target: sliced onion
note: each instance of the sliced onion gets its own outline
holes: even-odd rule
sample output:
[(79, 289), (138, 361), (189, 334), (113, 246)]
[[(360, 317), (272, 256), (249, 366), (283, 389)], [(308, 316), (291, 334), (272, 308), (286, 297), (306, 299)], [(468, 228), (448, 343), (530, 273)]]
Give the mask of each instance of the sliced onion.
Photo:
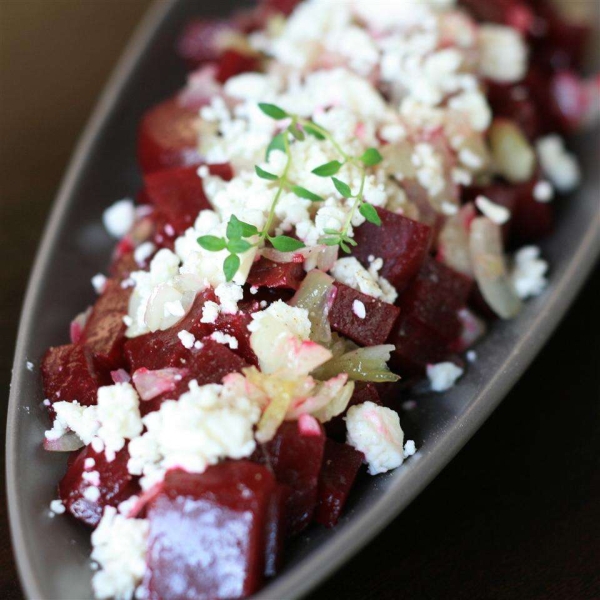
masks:
[(298, 426), (300, 434), (304, 436), (320, 436), (322, 433), (321, 427), (318, 421), (312, 416), (308, 414), (304, 414), (299, 417), (298, 422)]
[(166, 316), (164, 307), (167, 302), (176, 302), (182, 300), (183, 294), (170, 285), (165, 283), (156, 287), (149, 299), (144, 316), (144, 320), (149, 330), (153, 332), (166, 329), (179, 321), (182, 317)]
[(470, 203), (463, 206), (457, 214), (449, 217), (446, 221), (439, 235), (438, 248), (438, 258), (443, 262), (455, 270), (469, 276), (473, 276), (473, 268), (471, 262), (469, 243), (469, 230), (470, 224), (476, 214), (473, 204)]
[(122, 383), (129, 383), (131, 380), (129, 373), (123, 369), (120, 369), (110, 372), (112, 380), (115, 384)]
[(359, 381), (372, 382), (394, 382), (399, 380), (398, 376), (391, 372), (387, 366), (391, 353), (396, 348), (392, 345), (378, 345), (354, 350), (331, 360), (314, 372), (314, 376), (320, 379), (330, 379), (342, 373), (347, 373), (350, 379)]
[(43, 444), (44, 450), (52, 452), (71, 452), (80, 449), (85, 445), (81, 439), (73, 432), (68, 432), (57, 439), (53, 440), (45, 438)]
[(518, 315), (522, 307), (522, 303), (513, 288), (508, 275), (505, 257), (503, 251), (502, 234), (500, 226), (485, 217), (479, 217), (472, 220), (470, 236), (470, 248), (475, 278), (483, 297), (495, 313), (506, 320)]
[(313, 250), (314, 247), (309, 247), (301, 248), (293, 252), (282, 252), (270, 247), (261, 249), (261, 254), (267, 259), (277, 263), (283, 264), (304, 262)]
[(535, 154), (525, 135), (516, 123), (508, 119), (499, 118), (494, 120), (489, 132), (489, 140), (491, 148), (492, 159), (497, 172), (503, 176), (511, 183), (521, 183), (531, 180), (536, 164)]
[(141, 368), (133, 373), (133, 382), (138, 393), (142, 400), (150, 400), (164, 393), (174, 390), (178, 382), (188, 373), (188, 369), (172, 368), (168, 368), (157, 370), (149, 370), (145, 368)]
[(306, 309), (311, 323), (311, 339), (315, 342), (326, 345), (330, 343), (332, 338), (330, 325), (328, 319), (328, 315), (332, 305), (336, 290), (333, 278), (322, 271), (315, 269), (308, 273), (290, 303), (293, 306)]
[(70, 338), (72, 343), (76, 344), (80, 342), (82, 338), (83, 331), (92, 311), (92, 307), (88, 307), (85, 311), (77, 315), (73, 320), (70, 325)]
[(338, 257), (339, 251), (339, 246), (331, 246), (319, 245), (311, 248), (311, 251), (306, 258), (304, 264), (304, 268), (306, 272), (316, 269), (326, 272), (332, 269)]

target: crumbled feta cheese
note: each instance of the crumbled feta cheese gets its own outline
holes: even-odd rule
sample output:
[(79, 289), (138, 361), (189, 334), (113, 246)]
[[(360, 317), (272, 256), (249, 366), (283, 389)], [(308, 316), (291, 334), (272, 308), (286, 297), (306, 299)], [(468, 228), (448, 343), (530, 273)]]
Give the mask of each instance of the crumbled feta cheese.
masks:
[(514, 288), (519, 298), (524, 299), (530, 297), (539, 295), (546, 287), (548, 282), (545, 276), (548, 270), (548, 263), (544, 260), (540, 258), (541, 253), (539, 247), (535, 246), (526, 246), (517, 251), (514, 257), (514, 266), (510, 276)]
[(476, 206), (483, 214), (485, 216), (498, 225), (503, 225), (510, 219), (511, 215), (510, 211), (506, 208), (493, 202), (484, 196), (478, 196), (475, 201)]
[(134, 495), (122, 502), (117, 507), (119, 514), (123, 515), (126, 517), (128, 517), (137, 504), (139, 500), (139, 496)]
[(479, 65), (480, 71), (483, 76), (496, 81), (505, 83), (516, 82), (523, 78), (527, 69), (527, 48), (519, 32), (511, 27), (486, 23), (481, 25), (479, 32), (480, 50), (480, 58)]
[(210, 338), (218, 343), (229, 346), (233, 351), (239, 347), (239, 343), (237, 339), (233, 336), (229, 334), (224, 333), (220, 331), (216, 331), (211, 334)]
[(156, 246), (151, 242), (144, 242), (137, 247), (134, 251), (134, 259), (138, 265), (143, 266), (156, 250)]
[(83, 497), (87, 500), (93, 503), (97, 502), (101, 496), (100, 491), (98, 487), (93, 485), (85, 488), (83, 492)]
[(543, 137), (537, 140), (536, 145), (537, 151), (542, 169), (547, 176), (558, 190), (562, 192), (568, 192), (573, 190), (580, 182), (580, 170), (575, 156), (568, 152), (565, 148), (563, 139), (559, 136), (554, 134)]
[(149, 521), (141, 519), (130, 519), (118, 514), (115, 508), (109, 506), (105, 509), (104, 514), (98, 526), (91, 535), (92, 549), (91, 559), (99, 565), (99, 570), (93, 575), (92, 582), (95, 597), (99, 600), (132, 600), (146, 570), (147, 537), (149, 530)]
[(443, 392), (453, 387), (455, 383), (462, 375), (464, 371), (452, 362), (444, 362), (431, 365), (427, 365), (427, 376), (430, 382), (431, 389), (436, 392)]
[(252, 321), (247, 328), (251, 332), (250, 343), (252, 348), (259, 360), (261, 370), (266, 373), (271, 373), (282, 367), (286, 367), (289, 361), (289, 353), (293, 346), (292, 340), (303, 341), (310, 339), (311, 323), (306, 309), (290, 306), (279, 299), (263, 311), (252, 313)]
[(352, 308), (353, 312), (357, 317), (361, 319), (365, 319), (366, 315), (366, 308), (363, 302), (359, 300), (355, 300), (354, 299)]
[(181, 330), (177, 335), (183, 346), (187, 349), (191, 349), (194, 345), (196, 341), (195, 336), (186, 330)]
[(451, 203), (447, 201), (443, 201), (441, 207), (442, 211), (444, 215), (450, 216), (454, 215), (458, 213), (459, 207), (455, 204)]
[(31, 371), (31, 373), (34, 369), (34, 363), (30, 361), (26, 361), (26, 366), (27, 370)]
[(466, 359), (471, 363), (475, 362), (477, 359), (477, 353), (473, 350), (468, 350), (466, 354)]
[(52, 514), (61, 514), (65, 513), (66, 509), (61, 499), (55, 499), (50, 502), (50, 510)]
[(215, 294), (218, 298), (220, 302), (220, 311), (226, 314), (234, 314), (238, 312), (237, 304), (243, 297), (243, 287), (233, 282), (226, 282), (218, 285), (215, 289)]
[(533, 196), (536, 201), (544, 203), (550, 202), (554, 196), (554, 191), (552, 185), (548, 181), (542, 180), (536, 183), (533, 190)]
[(84, 471), (82, 474), (82, 479), (90, 484), (94, 486), (100, 486), (100, 473), (97, 471)]
[(101, 294), (104, 290), (107, 282), (107, 277), (99, 273), (92, 277), (91, 282), (94, 289), (97, 294)]
[(412, 440), (407, 440), (405, 444), (404, 445), (403, 454), (405, 459), (408, 458), (416, 453), (416, 446), (414, 441)]
[(131, 228), (135, 219), (135, 208), (131, 199), (124, 199), (115, 203), (103, 212), (103, 221), (105, 228), (110, 235), (116, 238), (122, 238)]
[(84, 462), (84, 469), (89, 470), (87, 469), (92, 469), (95, 465), (96, 463), (94, 458), (90, 457), (88, 458), (86, 458)]
[(240, 394), (238, 389), (228, 384), (220, 385), (214, 384), (202, 386), (192, 381), (187, 392), (177, 400), (169, 400), (162, 403), (160, 409), (147, 415), (142, 419), (147, 431), (129, 443), (130, 460), (127, 466), (131, 474), (144, 476), (141, 482), (144, 490), (160, 479), (170, 467), (178, 467), (191, 472), (202, 472), (210, 465), (223, 458), (241, 458), (250, 455), (254, 450), (253, 428), (260, 418), (261, 410), (252, 400)]
[(383, 278), (378, 276), (377, 271), (381, 269), (383, 262), (381, 259), (373, 262), (369, 270), (365, 269), (355, 257), (345, 257), (337, 260), (330, 272), (333, 277), (338, 281), (363, 293), (382, 300), (389, 303), (393, 303), (397, 297), (397, 293), (393, 287)]
[(345, 418), (347, 431), (347, 443), (365, 455), (369, 473), (373, 475), (384, 473), (401, 465), (404, 459), (403, 445), (404, 435), (400, 425), (400, 419), (396, 412), (386, 407), (379, 406), (372, 402), (366, 402), (355, 406), (350, 407)]

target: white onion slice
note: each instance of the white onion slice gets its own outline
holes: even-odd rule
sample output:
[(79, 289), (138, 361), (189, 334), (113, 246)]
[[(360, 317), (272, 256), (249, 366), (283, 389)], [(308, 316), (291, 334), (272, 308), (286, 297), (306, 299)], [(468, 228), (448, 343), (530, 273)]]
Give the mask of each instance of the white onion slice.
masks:
[(470, 224), (475, 216), (476, 212), (472, 203), (468, 203), (462, 207), (458, 213), (448, 218), (445, 223), (439, 235), (438, 248), (439, 257), (443, 263), (459, 272), (472, 277), (473, 271), (470, 254), (469, 239), (469, 230)]
[(85, 445), (79, 437), (73, 432), (68, 432), (57, 439), (53, 440), (45, 438), (43, 444), (44, 450), (52, 452), (71, 452), (80, 449)]
[(536, 164), (535, 153), (524, 134), (516, 123), (508, 119), (496, 119), (490, 128), (489, 136), (492, 158), (497, 172), (503, 176), (511, 183), (521, 183), (531, 180)]
[(133, 383), (141, 399), (145, 401), (150, 400), (164, 393), (174, 390), (178, 382), (188, 373), (188, 369), (172, 368), (168, 368), (156, 370), (149, 370), (145, 368), (141, 368), (133, 373)]
[(166, 329), (179, 321), (182, 317), (172, 316), (165, 316), (165, 304), (168, 302), (177, 302), (182, 300), (183, 294), (179, 291), (170, 285), (165, 283), (156, 287), (149, 298), (144, 315), (144, 320), (149, 330), (153, 332)]
[(131, 380), (129, 373), (123, 369), (120, 369), (110, 372), (114, 384), (123, 383), (129, 383)]
[(395, 346), (387, 344), (356, 349), (331, 360), (315, 371), (314, 376), (320, 379), (330, 379), (341, 373), (347, 373), (350, 379), (359, 381), (374, 382), (393, 382), (398, 381), (399, 377), (390, 371), (387, 365)]
[(509, 278), (503, 248), (501, 227), (485, 217), (479, 217), (472, 220), (470, 236), (470, 248), (475, 278), (483, 297), (495, 313), (503, 319), (510, 319), (517, 315), (522, 307), (522, 303), (515, 292)]

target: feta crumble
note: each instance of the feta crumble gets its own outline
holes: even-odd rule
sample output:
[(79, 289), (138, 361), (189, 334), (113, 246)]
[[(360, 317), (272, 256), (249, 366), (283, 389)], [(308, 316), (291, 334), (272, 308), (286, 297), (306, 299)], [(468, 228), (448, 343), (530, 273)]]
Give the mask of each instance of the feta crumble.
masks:
[(373, 261), (369, 270), (365, 269), (355, 257), (345, 257), (337, 260), (330, 272), (334, 279), (365, 294), (389, 303), (394, 303), (397, 297), (397, 293), (391, 284), (384, 278), (379, 276), (378, 272), (384, 264), (380, 258)]
[(481, 25), (479, 32), (480, 52), (480, 59), (479, 66), (481, 74), (485, 77), (502, 83), (519, 82), (524, 76), (527, 68), (527, 48), (519, 32), (511, 27), (486, 23)]
[(540, 162), (543, 171), (559, 191), (564, 192), (568, 192), (574, 189), (579, 185), (581, 177), (578, 163), (574, 155), (568, 152), (564, 145), (564, 140), (556, 134), (552, 134), (544, 137), (537, 140), (536, 147)]
[(372, 402), (366, 402), (349, 408), (345, 419), (347, 430), (347, 443), (365, 455), (365, 460), (368, 465), (368, 470), (371, 475), (375, 475), (389, 471), (401, 465), (404, 459), (404, 452), (403, 447), (404, 435), (400, 425), (400, 420), (398, 414), (389, 408), (379, 406)]
[(451, 362), (443, 362), (432, 365), (427, 365), (427, 376), (430, 382), (431, 390), (437, 392), (443, 392), (448, 390), (453, 387), (455, 383), (464, 373), (463, 369)]
[(60, 499), (55, 499), (50, 502), (49, 508), (52, 516), (55, 515), (65, 514), (66, 509), (62, 500)]
[(544, 260), (540, 258), (541, 254), (539, 247), (535, 246), (525, 246), (516, 252), (514, 258), (514, 265), (510, 276), (514, 288), (518, 296), (522, 299), (539, 295), (546, 287), (548, 282), (546, 278), (546, 274), (548, 270), (548, 263)]
[(97, 294), (101, 294), (104, 290), (107, 282), (107, 278), (103, 274), (99, 273), (92, 277), (91, 282), (94, 289)]
[(542, 180), (536, 183), (533, 190), (533, 196), (536, 201), (544, 203), (550, 202), (554, 196), (554, 190), (551, 184), (548, 181)]
[(211, 334), (210, 338), (218, 343), (229, 346), (233, 350), (238, 349), (239, 345), (238, 339), (229, 334), (220, 331), (216, 331)]
[(134, 251), (134, 259), (136, 263), (140, 266), (144, 265), (146, 262), (153, 254), (156, 250), (156, 246), (151, 242), (144, 242), (138, 246)]
[(363, 302), (359, 300), (355, 300), (354, 299), (352, 308), (353, 312), (357, 317), (361, 319), (365, 319), (366, 315), (366, 308)]
[(414, 441), (412, 440), (408, 440), (404, 445), (403, 453), (404, 457), (404, 459), (408, 458), (416, 453), (416, 446)]
[(484, 196), (478, 196), (475, 201), (477, 207), (483, 214), (485, 216), (498, 225), (503, 225), (510, 219), (511, 213), (507, 208), (493, 202)]
[(147, 537), (149, 530), (149, 521), (142, 519), (129, 519), (117, 513), (116, 509), (110, 506), (105, 509), (103, 517), (91, 536), (92, 548), (91, 559), (98, 564), (99, 570), (93, 575), (92, 582), (95, 597), (100, 600), (132, 600), (137, 587), (141, 582), (146, 570)]
[(34, 368), (34, 363), (30, 361), (26, 361), (26, 367), (28, 371), (33, 372)]
[(196, 341), (195, 336), (186, 330), (181, 330), (177, 335), (183, 346), (187, 349), (191, 349), (194, 345)]
[(122, 238), (131, 228), (135, 219), (135, 209), (133, 201), (129, 199), (123, 199), (115, 203), (103, 212), (103, 223), (108, 233), (115, 238)]

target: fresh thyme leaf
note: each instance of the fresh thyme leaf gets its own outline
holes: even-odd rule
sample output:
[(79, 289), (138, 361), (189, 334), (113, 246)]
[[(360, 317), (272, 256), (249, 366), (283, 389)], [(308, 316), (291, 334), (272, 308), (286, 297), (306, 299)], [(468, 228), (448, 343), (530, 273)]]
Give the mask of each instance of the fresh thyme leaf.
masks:
[(303, 128), (305, 132), (319, 140), (323, 140), (327, 139), (325, 137), (314, 124), (310, 123), (304, 123)]
[(324, 229), (324, 233), (331, 235), (338, 236), (339, 238), (340, 234), (340, 231), (333, 229), (329, 228), (325, 228), (327, 229)]
[(296, 140), (300, 141), (304, 141), (305, 137), (305, 135), (303, 131), (299, 129), (296, 123), (292, 123), (288, 128), (288, 130)]
[(349, 254), (351, 251), (347, 244), (346, 245), (345, 241), (340, 241), (339, 244), (341, 248), (345, 253)]
[(367, 166), (373, 166), (378, 164), (382, 162), (383, 158), (379, 151), (375, 148), (368, 148), (359, 159)]
[(267, 148), (266, 153), (266, 160), (269, 160), (270, 153), (274, 150), (278, 150), (286, 153), (284, 133), (281, 133), (274, 137)]
[(252, 244), (246, 240), (240, 239), (234, 239), (229, 241), (227, 245), (227, 249), (233, 254), (239, 254), (243, 253), (252, 248)]
[(242, 232), (242, 237), (248, 238), (259, 233), (257, 227), (251, 224), (241, 221), (240, 221)]
[(271, 173), (264, 170), (258, 166), (255, 166), (255, 170), (257, 175), (261, 178), (266, 180), (275, 181), (279, 179), (279, 176), (276, 175)]
[(239, 257), (235, 254), (230, 254), (225, 260), (223, 264), (223, 271), (227, 282), (230, 282), (238, 271), (241, 262)]
[(217, 252), (225, 249), (226, 245), (226, 241), (222, 238), (214, 236), (206, 235), (198, 238), (197, 237), (197, 241), (200, 246), (206, 250), (213, 252)]
[(338, 192), (345, 198), (352, 198), (352, 192), (350, 186), (344, 182), (340, 180), (335, 177), (332, 177), (332, 180)]
[(258, 105), (261, 111), (268, 116), (276, 120), (281, 120), (286, 118), (289, 116), (287, 112), (281, 108), (273, 104), (265, 103), (259, 103)]
[(318, 176), (323, 177), (330, 177), (338, 173), (343, 164), (336, 160), (335, 160), (328, 163), (326, 163), (314, 169), (313, 169), (312, 173)]
[(340, 242), (339, 238), (333, 237), (324, 237), (319, 240), (320, 244), (321, 243), (328, 246), (335, 246), (339, 244)]
[(278, 236), (269, 238), (270, 242), (276, 250), (283, 252), (292, 252), (304, 247), (305, 247), (304, 243), (294, 238), (283, 235)]
[(360, 206), (359, 210), (360, 214), (364, 216), (366, 220), (375, 225), (380, 226), (381, 224), (381, 220), (374, 206), (370, 204), (365, 202)]
[(291, 188), (291, 190), (294, 194), (300, 198), (312, 201), (313, 202), (320, 202), (325, 200), (316, 194), (310, 191), (305, 188), (296, 185)]
[(226, 235), (229, 240), (239, 240), (243, 236), (242, 225), (241, 221), (233, 214), (232, 214), (228, 223), (226, 231)]

